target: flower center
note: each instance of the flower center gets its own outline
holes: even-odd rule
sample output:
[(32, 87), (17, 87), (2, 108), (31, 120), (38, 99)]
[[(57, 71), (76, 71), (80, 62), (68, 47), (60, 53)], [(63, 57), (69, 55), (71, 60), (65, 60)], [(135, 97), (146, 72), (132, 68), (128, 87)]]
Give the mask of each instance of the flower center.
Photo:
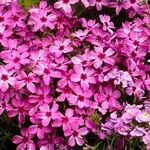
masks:
[(63, 0), (64, 3), (68, 3), (70, 1), (68, 0)]
[(81, 95), (78, 96), (79, 101), (84, 101), (84, 97)]
[(6, 81), (8, 80), (8, 76), (4, 74), (1, 76), (1, 80)]
[(42, 22), (46, 22), (47, 20), (47, 18), (43, 17), (40, 19)]
[(87, 75), (85, 74), (81, 74), (81, 78), (82, 80), (86, 80), (87, 79)]

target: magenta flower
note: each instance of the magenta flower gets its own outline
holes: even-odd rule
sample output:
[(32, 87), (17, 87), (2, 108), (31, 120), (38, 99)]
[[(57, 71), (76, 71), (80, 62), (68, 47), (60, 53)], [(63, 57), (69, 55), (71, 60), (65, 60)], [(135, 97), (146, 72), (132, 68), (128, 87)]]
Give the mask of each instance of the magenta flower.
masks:
[(55, 133), (50, 134), (52, 135), (46, 135), (44, 139), (40, 141), (40, 150), (55, 150), (55, 145), (59, 144), (57, 145), (59, 145), (61, 141), (61, 137), (60, 139), (59, 137), (55, 135)]
[(76, 86), (73, 90), (75, 94), (70, 94), (68, 98), (68, 100), (71, 105), (75, 105), (79, 107), (79, 108), (90, 107), (91, 103), (90, 99), (92, 95), (92, 92), (89, 90), (85, 91), (84, 92), (80, 86)]
[(65, 39), (62, 41), (63, 40), (58, 40), (54, 41), (54, 46), (53, 44), (50, 48), (50, 50), (53, 54), (54, 52), (56, 57), (60, 57), (63, 53), (68, 53), (74, 50), (72, 49), (74, 48), (72, 48), (70, 39)]
[(52, 126), (53, 127), (58, 127), (62, 126), (63, 127), (63, 131), (66, 132), (70, 129), (72, 124), (79, 123), (76, 121), (80, 120), (76, 117), (74, 117), (74, 110), (69, 108), (65, 111), (65, 115), (61, 114), (60, 113), (60, 117), (57, 119), (53, 121)]
[(58, 105), (54, 103), (52, 106), (52, 108), (50, 108), (48, 104), (44, 103), (46, 104), (43, 104), (43, 105), (39, 107), (39, 111), (40, 110), (36, 115), (37, 118), (42, 120), (42, 125), (45, 127), (47, 127), (52, 119), (54, 120), (60, 117), (60, 114), (58, 112)]
[(34, 143), (32, 139), (33, 137), (33, 135), (30, 135), (27, 128), (22, 128), (21, 131), (21, 136), (19, 135), (15, 135), (13, 138), (13, 143), (18, 144), (20, 145), (17, 146), (17, 150), (26, 150), (24, 149), (31, 150), (35, 150), (36, 148)]
[(18, 116), (19, 123), (23, 124), (25, 121), (25, 116), (28, 115), (28, 112), (30, 108), (30, 106), (27, 100), (23, 100), (21, 96), (19, 95), (18, 95), (13, 99), (12, 100), (12, 106), (11, 104), (8, 108), (8, 116), (11, 117), (15, 117), (17, 114)]
[(18, 76), (17, 75), (18, 80), (23, 81), (24, 81), (24, 86), (25, 84), (27, 88), (30, 92), (35, 93), (36, 92), (36, 88), (34, 84), (35, 83), (37, 83), (38, 82), (34, 74), (32, 73), (31, 73), (27, 75), (25, 72), (21, 71), (20, 72)]
[(111, 34), (113, 34), (112, 28), (113, 30), (115, 28), (113, 22), (110, 22), (110, 17), (107, 15), (100, 15), (99, 18), (103, 25), (102, 27), (104, 31), (107, 31)]
[(75, 73), (73, 73), (70, 77), (72, 81), (76, 82), (80, 82), (81, 86), (83, 89), (84, 90), (88, 90), (90, 85), (88, 84), (92, 84), (96, 83), (96, 80), (94, 76), (94, 69), (90, 68), (86, 68), (85, 71), (81, 65), (75, 65), (74, 68)]
[(8, 68), (6, 69), (14, 69), (12, 68), (19, 70), (21, 67), (21, 65), (25, 65), (30, 63), (30, 61), (27, 57), (29, 56), (29, 53), (28, 52), (20, 53), (16, 51), (14, 51), (6, 58), (5, 59), (5, 63), (7, 63), (6, 67)]
[(44, 127), (41, 123), (40, 121), (35, 118), (32, 118), (31, 121), (33, 124), (34, 125), (31, 125), (28, 129), (29, 134), (33, 135), (37, 134), (37, 136), (39, 139), (43, 139), (45, 135), (45, 133), (50, 133), (52, 129), (49, 127)]
[(80, 127), (76, 124), (75, 124), (73, 125), (72, 126), (72, 130), (69, 130), (65, 132), (65, 136), (67, 136), (68, 137), (69, 135), (68, 144), (68, 145), (72, 147), (75, 146), (76, 143), (81, 146), (83, 145), (84, 141), (82, 136), (86, 135), (88, 132), (87, 128), (86, 127), (78, 128)]
[(66, 13), (71, 13), (72, 12), (72, 8), (71, 5), (76, 3), (80, 0), (60, 0), (57, 2), (55, 2), (54, 6), (56, 9), (60, 9), (61, 7), (65, 12)]
[(34, 70), (33, 73), (40, 75), (44, 76), (43, 77), (43, 80), (45, 84), (45, 85), (49, 85), (51, 81), (52, 76), (54, 78), (61, 78), (61, 73), (58, 71), (56, 71), (49, 66), (48, 64), (44, 63), (39, 63)]
[(40, 4), (40, 8), (36, 10), (35, 9), (31, 9), (30, 11), (31, 13), (30, 22), (29, 20), (29, 25), (33, 25), (33, 31), (43, 30), (44, 28), (49, 27), (50, 29), (54, 29), (54, 28), (56, 17), (57, 16), (49, 12), (46, 7), (46, 3), (45, 2), (41, 2)]
[(50, 91), (50, 88), (47, 86), (42, 84), (42, 85), (37, 87), (36, 90), (36, 95), (30, 95), (29, 98), (29, 102), (32, 104), (38, 103), (39, 105), (44, 102), (44, 103), (48, 103), (49, 104), (52, 100), (51, 96), (49, 95)]
[(95, 62), (93, 62), (95, 68), (97, 69), (104, 63), (102, 62), (109, 64), (110, 65), (114, 65), (115, 62), (113, 58), (111, 58), (114, 53), (114, 51), (110, 48), (106, 50), (105, 51), (103, 47), (95, 47), (95, 51), (92, 51), (91, 53), (91, 57), (90, 55), (91, 59)]

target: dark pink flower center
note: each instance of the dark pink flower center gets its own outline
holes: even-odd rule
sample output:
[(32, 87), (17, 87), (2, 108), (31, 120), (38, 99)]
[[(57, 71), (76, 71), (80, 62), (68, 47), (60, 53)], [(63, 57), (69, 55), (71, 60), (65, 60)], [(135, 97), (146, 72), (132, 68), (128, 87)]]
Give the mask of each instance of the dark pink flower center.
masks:
[(0, 22), (3, 22), (4, 21), (4, 17), (0, 16)]
[(8, 76), (5, 74), (4, 73), (1, 77), (1, 80), (6, 81), (8, 80)]
[(64, 46), (60, 46), (59, 50), (64, 50)]
[(98, 56), (99, 59), (104, 59), (106, 57), (104, 53), (100, 53)]
[(46, 116), (49, 117), (51, 117), (51, 112), (46, 112)]
[(74, 137), (77, 137), (78, 136), (78, 132), (76, 131), (74, 131), (73, 134)]
[(23, 142), (24, 143), (28, 143), (28, 137), (24, 137)]
[(84, 97), (81, 95), (79, 95), (78, 98), (79, 101), (84, 101)]
[(134, 43), (133, 43), (135, 46), (139, 46), (139, 41), (134, 41)]
[(68, 116), (67, 118), (66, 116), (62, 118), (63, 122), (66, 123), (69, 121)]
[(42, 129), (43, 127), (43, 125), (42, 124), (38, 124), (38, 128)]
[(20, 58), (19, 57), (15, 57), (13, 60), (14, 63), (18, 63), (20, 60)]
[(47, 18), (43, 17), (40, 19), (42, 22), (46, 22), (47, 20)]
[(18, 109), (19, 113), (24, 113), (25, 111), (24, 107), (23, 106), (19, 107), (19, 111)]
[(85, 74), (81, 74), (81, 78), (82, 80), (86, 80), (87, 79), (87, 75)]
[(27, 77), (26, 76), (25, 81), (28, 83), (32, 82), (32, 77)]
[(63, 0), (63, 3), (69, 3), (69, 0)]
[(44, 69), (44, 73), (48, 75), (49, 73), (50, 75), (50, 70), (46, 68)]
[(70, 93), (71, 91), (71, 89), (68, 85), (63, 88), (64, 93)]
[(130, 0), (130, 1), (132, 4), (136, 2), (136, 0)]
[(20, 17), (14, 16), (13, 16), (12, 20), (15, 22), (17, 22), (19, 18)]
[(82, 65), (86, 65), (87, 63), (86, 59), (85, 61), (84, 59), (81, 63)]

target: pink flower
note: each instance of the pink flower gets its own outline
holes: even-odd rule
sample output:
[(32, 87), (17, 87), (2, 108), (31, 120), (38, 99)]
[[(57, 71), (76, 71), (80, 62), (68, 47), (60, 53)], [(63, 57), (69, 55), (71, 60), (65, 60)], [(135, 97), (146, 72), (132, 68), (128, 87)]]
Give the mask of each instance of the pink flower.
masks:
[(12, 76), (14, 72), (12, 71), (8, 71), (2, 66), (0, 66), (0, 87), (1, 91), (6, 92), (6, 91), (9, 87), (9, 84), (12, 85), (14, 84), (15, 80), (16, 79)]
[(25, 72), (21, 71), (20, 70), (18, 77), (17, 75), (18, 80), (23, 81), (24, 81), (24, 86), (25, 84), (27, 88), (30, 92), (35, 93), (36, 92), (36, 88), (34, 84), (35, 83), (39, 82), (38, 81), (36, 77), (35, 78), (35, 74), (31, 73), (28, 74), (28, 76)]
[(69, 131), (65, 132), (65, 136), (67, 136), (68, 137), (69, 135), (68, 144), (68, 145), (72, 147), (75, 146), (76, 143), (81, 146), (83, 145), (84, 141), (82, 136), (86, 135), (88, 132), (87, 128), (86, 127), (78, 128), (80, 127), (76, 124), (72, 125), (72, 130), (67, 130)]
[(89, 4), (89, 0), (81, 0), (85, 7), (89, 7), (90, 3)]
[(17, 51), (13, 51), (9, 56), (5, 58), (5, 63), (7, 63), (6, 68), (9, 69), (13, 69), (13, 68), (18, 70), (19, 69), (21, 68), (21, 65), (25, 65), (30, 63), (30, 61), (27, 57), (29, 56), (29, 53), (28, 52), (20, 53)]
[(110, 65), (114, 65), (115, 62), (113, 58), (111, 58), (114, 53), (114, 51), (110, 48), (105, 50), (105, 48), (101, 47), (95, 47), (95, 51), (93, 51), (91, 52), (91, 56), (90, 56), (93, 61), (94, 59), (93, 63), (95, 68), (97, 69), (104, 63), (102, 62), (109, 64)]
[(63, 53), (68, 53), (73, 51), (73, 48), (72, 48), (70, 39), (64, 39), (63, 41), (61, 40), (55, 40), (54, 43), (55, 44), (50, 47), (50, 51), (55, 54), (56, 57), (60, 57)]
[(110, 22), (110, 17), (107, 15), (100, 15), (99, 18), (103, 25), (102, 27), (104, 31), (107, 31), (111, 34), (113, 34), (112, 28), (113, 30), (115, 28), (113, 22)]
[(38, 63), (38, 64), (33, 71), (33, 73), (40, 75), (41, 75), (43, 76), (43, 80), (45, 84), (45, 85), (49, 85), (51, 81), (52, 76), (54, 78), (61, 78), (61, 73), (58, 71), (56, 71), (50, 67), (47, 63), (40, 63), (42, 62)]
[(50, 88), (48, 86), (41, 84), (41, 86), (37, 86), (36, 91), (36, 95), (30, 95), (29, 98), (29, 102), (32, 104), (38, 103), (39, 105), (43, 103), (44, 101), (44, 103), (48, 103), (49, 104), (52, 100), (51, 96), (50, 95)]
[(57, 136), (56, 135), (54, 132), (50, 135), (51, 134), (47, 134), (43, 140), (40, 140), (39, 144), (40, 142), (40, 150), (55, 150), (55, 147), (57, 144), (60, 145), (61, 140), (62, 139)]
[(83, 67), (80, 65), (75, 65), (74, 68), (75, 73), (73, 73), (70, 77), (72, 81), (76, 82), (80, 82), (81, 86), (83, 89), (84, 90), (88, 90), (90, 86), (89, 83), (92, 84), (96, 83), (96, 80), (94, 76), (94, 69), (90, 68), (87, 67), (84, 71)]
[(139, 127), (135, 127), (130, 133), (131, 136), (142, 137), (146, 132), (144, 128)]
[(74, 116), (74, 110), (69, 108), (67, 110), (66, 108), (65, 115), (61, 114), (60, 113), (60, 117), (57, 119), (53, 121), (52, 126), (53, 127), (58, 127), (62, 126), (64, 131), (65, 132), (70, 129), (72, 124), (78, 123), (79, 118), (75, 117)]
[(40, 8), (36, 10), (37, 9), (32, 9), (30, 10), (31, 14), (30, 21), (29, 20), (29, 25), (33, 25), (33, 31), (36, 31), (45, 29), (47, 27), (51, 28), (49, 29), (54, 29), (54, 28), (56, 17), (57, 16), (49, 12), (46, 7), (46, 3), (45, 2), (41, 2), (40, 4)]
[(68, 100), (71, 105), (75, 105), (79, 107), (79, 108), (90, 107), (91, 103), (90, 99), (92, 95), (92, 92), (89, 90), (85, 91), (84, 92), (80, 86), (76, 86), (73, 90), (75, 94), (70, 94), (70, 97), (69, 95)]
[(150, 114), (148, 112), (144, 111), (143, 112), (139, 112), (136, 116), (135, 119), (139, 122), (150, 122)]
[(58, 111), (58, 107), (60, 107), (56, 104), (54, 102), (51, 109), (48, 104), (44, 103), (46, 104), (43, 104), (43, 105), (39, 107), (39, 111), (40, 110), (36, 115), (37, 118), (42, 120), (42, 124), (44, 127), (48, 126), (51, 120), (53, 119), (54, 120), (58, 118), (59, 118), (60, 115), (59, 114), (57, 111)]
[(80, 28), (79, 30), (72, 34), (72, 36), (73, 36), (77, 38), (81, 41), (83, 41), (85, 39), (89, 32), (89, 30), (85, 29), (83, 32)]
[(23, 100), (21, 96), (19, 95), (18, 95), (13, 99), (12, 100), (12, 106), (11, 104), (8, 108), (8, 116), (11, 117), (15, 117), (17, 114), (18, 116), (19, 123), (23, 124), (25, 121), (25, 116), (28, 115), (28, 112), (30, 108), (30, 106), (27, 100)]
[(29, 134), (33, 135), (37, 134), (37, 136), (39, 139), (43, 139), (45, 135), (45, 133), (50, 133), (52, 129), (49, 127), (44, 127), (41, 123), (40, 121), (35, 118), (32, 118), (31, 121), (33, 124), (34, 125), (31, 125), (28, 129)]
[(72, 10), (71, 5), (76, 3), (80, 0), (60, 0), (57, 2), (55, 2), (54, 6), (57, 10), (58, 9), (62, 8), (65, 12), (66, 13), (71, 13)]
[(35, 150), (35, 148), (36, 150), (35, 145), (32, 139), (33, 137), (33, 135), (30, 135), (27, 128), (22, 128), (21, 131), (21, 136), (19, 135), (15, 135), (13, 138), (13, 143), (18, 144), (20, 145), (17, 146), (17, 150), (26, 150), (24, 149), (31, 150)]

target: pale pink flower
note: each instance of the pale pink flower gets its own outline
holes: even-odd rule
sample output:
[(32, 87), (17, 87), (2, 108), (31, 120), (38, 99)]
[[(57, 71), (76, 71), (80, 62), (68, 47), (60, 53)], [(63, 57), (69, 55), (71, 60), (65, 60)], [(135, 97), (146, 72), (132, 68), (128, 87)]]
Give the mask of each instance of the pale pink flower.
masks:
[(54, 7), (57, 9), (58, 9), (62, 8), (65, 12), (66, 13), (71, 13), (72, 12), (72, 8), (71, 5), (76, 3), (80, 0), (59, 0), (59, 1), (54, 3)]
[(0, 66), (0, 87), (1, 91), (6, 92), (9, 87), (9, 84), (12, 85), (14, 84), (15, 80), (16, 79), (12, 76), (14, 72), (12, 71), (8, 71), (2, 66)]
[(103, 25), (102, 27), (104, 31), (107, 31), (111, 34), (113, 34), (112, 28), (113, 30), (115, 28), (113, 22), (110, 22), (110, 17), (107, 15), (100, 15), (99, 18)]

